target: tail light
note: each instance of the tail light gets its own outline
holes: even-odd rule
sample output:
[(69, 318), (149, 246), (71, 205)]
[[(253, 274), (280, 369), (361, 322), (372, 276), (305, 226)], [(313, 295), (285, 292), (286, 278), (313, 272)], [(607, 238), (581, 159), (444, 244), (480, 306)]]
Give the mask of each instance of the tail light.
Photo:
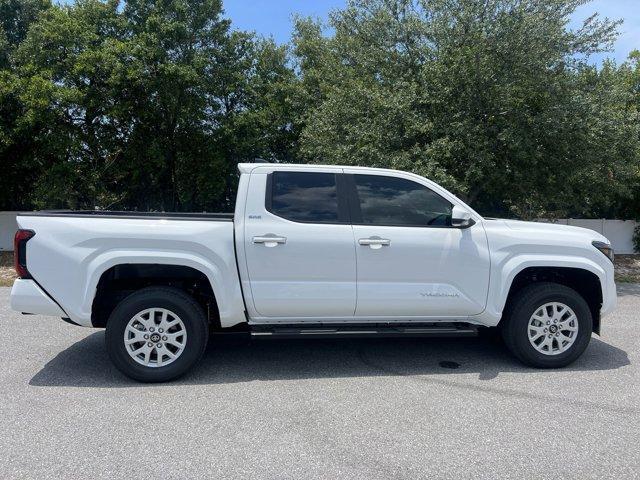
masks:
[(26, 246), (27, 242), (35, 235), (35, 232), (31, 230), (19, 229), (14, 238), (14, 264), (15, 270), (19, 278), (26, 279), (31, 278), (31, 277), (27, 269)]

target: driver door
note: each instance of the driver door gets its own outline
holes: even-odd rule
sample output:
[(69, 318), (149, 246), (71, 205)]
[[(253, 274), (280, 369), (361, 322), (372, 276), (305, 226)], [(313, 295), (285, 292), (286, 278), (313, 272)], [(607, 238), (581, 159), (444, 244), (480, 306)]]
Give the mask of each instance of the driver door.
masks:
[(463, 230), (451, 226), (452, 203), (425, 185), (417, 182), (413, 177), (405, 178), (391, 174), (362, 174), (355, 170), (345, 169), (350, 190), (351, 215), (355, 240), (357, 271), (357, 294), (356, 317), (365, 320), (381, 317), (424, 319), (458, 318), (481, 313), (485, 307), (488, 287), (490, 267), (487, 239), (481, 222)]

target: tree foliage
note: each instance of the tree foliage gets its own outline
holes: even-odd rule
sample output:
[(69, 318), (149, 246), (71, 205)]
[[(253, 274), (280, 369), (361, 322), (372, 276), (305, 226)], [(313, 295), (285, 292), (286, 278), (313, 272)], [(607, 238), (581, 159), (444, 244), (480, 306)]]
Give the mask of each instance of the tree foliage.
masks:
[(0, 0), (0, 209), (55, 208), (99, 208), (153, 210), (214, 210), (232, 207), (237, 163), (259, 157), (273, 160), (389, 167), (412, 171), (430, 177), (465, 198), (484, 214), (531, 216), (582, 215), (637, 216), (640, 208), (640, 54), (634, 52), (622, 66), (608, 60), (595, 68), (588, 56), (608, 49), (616, 37), (618, 23), (592, 16), (579, 29), (569, 29), (569, 19), (582, 0), (353, 0), (330, 16), (329, 27), (311, 19), (297, 18), (292, 44), (281, 46), (253, 34), (232, 29), (220, 0), (83, 0), (67, 5), (56, 5), (47, 0)]
[(587, 64), (588, 55), (607, 49), (616, 35), (617, 23), (591, 16), (577, 31), (566, 28), (571, 15), (581, 0), (487, 0), (482, 2), (439, 0), (351, 0), (347, 8), (332, 15), (329, 24), (336, 33), (324, 38), (321, 26), (307, 19), (298, 20), (295, 41), (303, 85), (314, 107), (307, 112), (301, 134), (301, 151), (312, 161), (399, 168), (428, 176), (460, 194), (484, 212), (530, 217), (535, 215), (598, 214), (617, 198), (627, 198), (638, 167), (638, 108), (628, 108), (631, 94), (615, 64), (606, 61), (601, 70)]
[[(235, 173), (235, 163), (260, 155), (265, 157), (286, 156), (290, 148), (286, 93), (294, 78), (287, 65), (286, 48), (241, 32), (230, 31), (230, 22), (222, 17), (221, 0), (130, 0), (123, 6), (117, 1), (79, 0), (74, 5), (44, 8), (11, 57), (11, 67), (3, 84), (3, 102), (14, 99), (17, 118), (3, 128), (5, 169), (16, 172), (12, 181), (19, 181), (24, 160), (32, 159), (38, 167), (38, 176), (28, 183), (32, 194), (27, 202), (22, 195), (2, 200), (4, 205), (25, 207), (120, 208), (187, 210), (225, 208)], [(37, 143), (31, 146), (19, 133), (21, 128)]]

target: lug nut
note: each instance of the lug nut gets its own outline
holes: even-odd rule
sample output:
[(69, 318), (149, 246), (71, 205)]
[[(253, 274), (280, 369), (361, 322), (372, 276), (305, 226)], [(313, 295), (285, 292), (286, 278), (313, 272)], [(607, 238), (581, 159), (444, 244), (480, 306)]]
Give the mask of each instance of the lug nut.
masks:
[(144, 339), (149, 339), (149, 335), (147, 334), (145, 334), (144, 337)]
[(551, 334), (550, 333), (548, 337), (551, 338), (554, 336)]
[(163, 336), (162, 339), (164, 341), (168, 340), (167, 339), (167, 336)]
[(558, 322), (557, 318), (556, 320), (555, 318), (554, 323), (557, 324)]
[(548, 321), (547, 320), (546, 325), (550, 325), (550, 321)]
[(163, 333), (165, 331), (161, 328), (159, 328), (158, 331), (159, 333)]
[(149, 347), (152, 347), (153, 345), (152, 341), (151, 343), (150, 341), (148, 344)]
[(154, 327), (150, 327), (149, 330), (150, 332), (154, 332), (155, 328), (154, 330)]
[(544, 328), (544, 329), (545, 334), (548, 330), (547, 328)]
[(162, 348), (162, 344), (160, 343), (158, 343), (157, 346), (157, 348)]

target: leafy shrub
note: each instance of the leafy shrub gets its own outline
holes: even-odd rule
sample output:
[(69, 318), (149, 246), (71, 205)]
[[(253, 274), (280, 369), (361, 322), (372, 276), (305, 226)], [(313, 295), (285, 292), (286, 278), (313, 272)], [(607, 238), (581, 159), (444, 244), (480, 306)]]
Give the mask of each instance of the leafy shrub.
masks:
[(639, 224), (635, 227), (633, 237), (632, 239), (634, 247), (634, 250), (636, 253), (640, 253), (640, 224)]

